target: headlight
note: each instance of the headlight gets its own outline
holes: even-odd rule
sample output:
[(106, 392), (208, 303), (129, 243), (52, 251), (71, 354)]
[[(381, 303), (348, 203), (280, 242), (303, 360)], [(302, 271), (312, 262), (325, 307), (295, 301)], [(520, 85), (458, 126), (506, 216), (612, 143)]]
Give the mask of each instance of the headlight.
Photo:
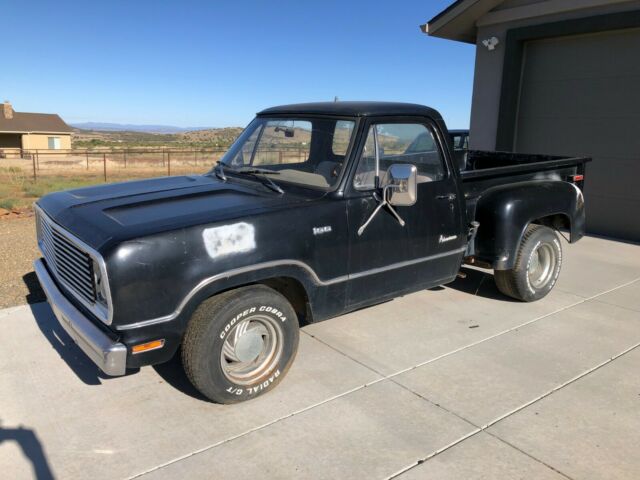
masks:
[(102, 272), (98, 263), (95, 260), (93, 263), (93, 267), (94, 285), (96, 293), (96, 300), (103, 305), (106, 306), (107, 304), (106, 281), (103, 281)]

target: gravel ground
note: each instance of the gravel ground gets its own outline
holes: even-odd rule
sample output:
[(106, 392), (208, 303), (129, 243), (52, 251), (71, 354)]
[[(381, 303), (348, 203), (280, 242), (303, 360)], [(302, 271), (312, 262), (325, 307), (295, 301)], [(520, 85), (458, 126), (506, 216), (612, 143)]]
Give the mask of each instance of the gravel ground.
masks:
[(4, 308), (27, 303), (32, 303), (45, 300), (33, 270), (33, 261), (39, 257), (36, 242), (34, 216), (23, 218), (0, 220), (0, 308)]

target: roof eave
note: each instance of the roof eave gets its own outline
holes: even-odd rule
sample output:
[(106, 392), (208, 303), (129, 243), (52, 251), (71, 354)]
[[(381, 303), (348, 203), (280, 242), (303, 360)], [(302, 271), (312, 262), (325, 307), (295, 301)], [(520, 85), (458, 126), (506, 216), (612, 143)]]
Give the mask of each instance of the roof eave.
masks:
[(0, 134), (50, 134), (67, 135), (71, 135), (74, 131), (58, 131), (24, 130), (18, 130), (14, 131), (6, 130), (0, 130)]
[(504, 0), (458, 0), (434, 17), (425, 24), (421, 26), (422, 31), (428, 35), (440, 38), (475, 44), (477, 40), (477, 34), (476, 21), (495, 6)]
[(430, 36), (450, 40), (457, 41), (465, 43), (474, 44), (476, 43), (477, 39), (475, 32), (444, 32), (439, 29), (435, 28), (431, 24), (427, 23), (419, 26), (422, 32)]

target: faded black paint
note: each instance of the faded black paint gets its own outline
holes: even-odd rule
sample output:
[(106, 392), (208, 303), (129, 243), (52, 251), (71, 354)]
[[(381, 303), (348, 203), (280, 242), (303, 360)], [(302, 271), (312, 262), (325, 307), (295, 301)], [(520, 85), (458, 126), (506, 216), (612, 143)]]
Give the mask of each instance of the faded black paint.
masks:
[[(235, 177), (224, 183), (212, 175), (163, 178), (86, 188), (47, 195), (37, 203), (54, 221), (100, 252), (106, 263), (113, 304), (113, 322), (110, 327), (100, 326), (128, 346), (158, 338), (166, 338), (165, 348), (128, 358), (129, 368), (166, 361), (175, 353), (192, 312), (205, 299), (224, 290), (277, 277), (291, 278), (302, 286), (309, 301), (310, 321), (318, 321), (403, 294), (453, 281), (464, 258), (470, 222), (477, 219), (480, 224), (474, 247), (479, 258), (499, 268), (509, 268), (522, 231), (530, 221), (555, 213), (566, 215), (571, 224), (572, 242), (582, 237), (584, 227), (584, 206), (580, 203), (581, 195), (566, 179), (572, 174), (583, 171), (586, 160), (536, 156), (506, 156), (496, 153), (474, 154), (493, 158), (492, 162), (461, 173), (444, 122), (436, 111), (419, 105), (348, 102), (329, 104), (310, 104), (279, 107), (260, 113), (265, 116), (283, 114), (337, 115), (356, 119), (356, 138), (337, 187), (329, 192), (282, 184), (285, 194), (278, 195), (252, 179)], [(448, 170), (443, 181), (422, 183), (418, 187), (418, 203), (397, 210), (407, 223), (404, 228), (387, 212), (382, 212), (360, 238), (356, 231), (376, 206), (371, 192), (357, 191), (351, 187), (356, 163), (369, 123), (381, 120), (422, 121), (434, 127)], [(256, 249), (212, 258), (207, 251), (203, 237), (203, 230), (241, 222), (254, 226)], [(170, 320), (126, 330), (127, 325), (163, 318)], [(250, 267), (284, 259), (296, 262), (257, 268)], [(314, 235), (314, 227), (331, 226), (331, 232)], [(247, 271), (232, 276), (219, 274), (247, 267)], [(453, 239), (441, 242), (440, 235)]]

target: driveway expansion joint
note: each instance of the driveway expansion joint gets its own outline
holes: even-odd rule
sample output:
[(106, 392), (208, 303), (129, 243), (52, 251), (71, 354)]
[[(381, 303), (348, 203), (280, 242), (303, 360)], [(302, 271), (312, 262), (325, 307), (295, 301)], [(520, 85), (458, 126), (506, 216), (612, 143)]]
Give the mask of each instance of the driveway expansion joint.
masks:
[[(193, 451), (131, 476), (127, 480), (136, 479), (212, 449), (287, 419), (381, 382), (389, 380), (396, 384), (398, 383), (391, 379), (407, 372), (450, 356), (544, 319), (566, 310), (590, 301), (596, 298), (639, 281), (639, 277), (623, 284), (581, 300), (502, 331), (415, 365), (358, 386), (296, 411), (218, 442)], [(559, 390), (607, 364), (638, 347), (640, 342), (622, 352), (543, 394), (515, 409), (472, 431), (398, 471), (387, 478), (389, 480), (396, 478), (419, 465), (469, 438), (483, 431), (504, 419)], [(335, 350), (361, 365), (379, 374), (372, 368), (331, 347)], [(319, 338), (302, 330), (305, 334), (324, 344)], [(461, 417), (461, 419), (472, 425), (474, 424)]]
[(549, 464), (538, 458), (526, 451), (516, 446), (490, 431), (486, 430), (483, 432), (508, 446), (513, 449), (530, 458), (540, 464), (548, 468), (558, 474), (564, 477), (568, 480), (576, 480), (573, 478)]
[(636, 313), (640, 313), (640, 309), (637, 309), (609, 302), (602, 300), (597, 299), (599, 300), (594, 299), (593, 301), (604, 305), (616, 307), (625, 310)]
[(480, 427), (468, 419), (460, 415), (453, 411), (448, 409), (415, 391), (405, 385), (400, 383), (393, 378), (393, 376), (386, 376), (372, 367), (362, 362), (311, 334), (305, 332), (305, 333), (324, 345), (328, 347), (358, 364), (383, 377), (383, 379), (388, 380), (399, 387), (409, 392), (424, 401), (454, 416), (475, 428), (479, 428)]
[(445, 446), (435, 451), (398, 471), (384, 480), (391, 480), (400, 477), (400, 476), (445, 451), (461, 443), (471, 437), (488, 429), (503, 420), (523, 410), (558, 391), (570, 385), (610, 363), (624, 355), (626, 355), (640, 346), (639, 342), (608, 359), (560, 384), (539, 396), (508, 412), (494, 419), (476, 430), (465, 435)]

